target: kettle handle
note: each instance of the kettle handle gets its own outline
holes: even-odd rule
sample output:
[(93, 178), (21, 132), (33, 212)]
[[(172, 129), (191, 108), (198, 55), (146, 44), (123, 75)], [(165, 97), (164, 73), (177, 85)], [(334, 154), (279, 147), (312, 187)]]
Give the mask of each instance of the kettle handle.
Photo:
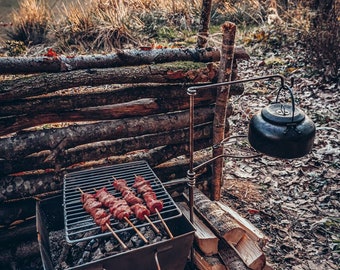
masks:
[(293, 91), (287, 84), (283, 84), (280, 88), (276, 97), (276, 103), (278, 103), (278, 99), (282, 89), (287, 90), (288, 90), (290, 94), (291, 99), (292, 111), (292, 122), (294, 121), (295, 107), (295, 100), (294, 96)]

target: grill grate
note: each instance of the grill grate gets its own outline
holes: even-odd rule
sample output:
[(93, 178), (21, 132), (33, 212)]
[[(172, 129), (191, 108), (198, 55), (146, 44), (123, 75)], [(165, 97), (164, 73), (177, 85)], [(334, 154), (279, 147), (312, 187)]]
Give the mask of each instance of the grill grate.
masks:
[[(111, 232), (102, 232), (99, 226), (95, 224), (92, 218), (84, 209), (80, 201), (81, 195), (78, 188), (80, 188), (85, 192), (94, 193), (94, 189), (99, 189), (105, 186), (109, 192), (118, 198), (122, 197), (120, 192), (116, 191), (112, 185), (113, 177), (126, 180), (129, 187), (133, 185), (136, 174), (142, 176), (149, 181), (158, 199), (163, 200), (164, 207), (161, 213), (162, 217), (166, 220), (181, 216), (181, 212), (156, 175), (146, 161), (136, 161), (127, 163), (86, 170), (79, 171), (66, 174), (64, 180), (64, 194), (63, 198), (66, 239), (69, 243), (73, 243), (111, 235)], [(111, 223), (112, 228), (118, 233), (132, 229), (123, 221), (119, 221), (112, 218)], [(137, 220), (133, 215), (130, 219), (137, 228), (147, 225), (149, 223)], [(149, 216), (154, 224), (161, 222), (156, 213)]]

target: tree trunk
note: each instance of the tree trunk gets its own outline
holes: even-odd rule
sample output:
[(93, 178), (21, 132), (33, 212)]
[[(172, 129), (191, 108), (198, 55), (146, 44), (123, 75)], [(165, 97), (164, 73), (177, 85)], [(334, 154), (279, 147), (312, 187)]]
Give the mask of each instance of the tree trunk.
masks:
[(203, 0), (202, 5), (201, 17), (200, 24), (200, 28), (198, 34), (197, 47), (200, 48), (205, 48), (207, 44), (207, 39), (209, 35), (209, 28), (211, 13), (212, 4), (212, 0)]
[[(146, 134), (150, 134), (164, 132), (186, 128), (189, 126), (188, 115), (187, 111), (177, 112), (124, 119), (119, 119), (110, 121), (80, 125), (72, 125), (64, 128), (40, 130), (27, 132), (11, 137), (0, 139), (0, 156), (4, 160), (17, 160), (32, 154), (47, 150), (53, 151), (57, 153), (66, 149), (85, 144), (101, 141), (139, 136)], [(197, 125), (211, 121), (213, 120), (212, 108), (207, 107), (195, 109), (195, 117)]]
[(97, 86), (107, 84), (112, 84), (145, 83), (190, 83), (209, 82), (214, 81), (218, 69), (213, 65), (206, 66), (199, 63), (194, 63), (186, 62), (180, 64), (164, 64), (144, 66), (126, 67), (99, 69), (78, 70), (65, 73), (61, 76), (60, 74), (46, 74), (4, 81), (0, 83), (0, 100), (5, 101), (16, 100), (21, 98), (50, 93), (63, 89), (82, 86)]
[[(213, 135), (213, 145), (218, 147), (213, 147), (213, 157), (223, 154), (223, 148), (219, 145), (224, 138), (225, 134), (225, 130), (226, 116), (227, 106), (229, 98), (230, 86), (226, 86), (220, 88), (217, 94), (214, 116), (213, 126), (214, 130)], [(226, 23), (222, 26), (223, 30), (223, 36), (221, 58), (218, 79), (219, 82), (227, 81), (231, 81), (234, 52), (234, 44), (235, 40), (236, 28), (235, 24), (231, 23)], [(223, 164), (224, 163), (223, 159), (216, 159), (213, 164), (212, 200), (219, 200), (220, 198), (222, 178)]]
[[(148, 51), (136, 50), (119, 50), (114, 54), (91, 55), (87, 55), (71, 57), (66, 56), (48, 57), (0, 57), (0, 74), (30, 74), (42, 72), (62, 72), (73, 71), (81, 69), (90, 69), (109, 68), (126, 66), (147, 65), (179, 61), (210, 62), (218, 61), (220, 57), (219, 50), (213, 48), (205, 49), (193, 49), (188, 48), (184, 49), (156, 49)], [(249, 59), (249, 56), (243, 48), (238, 48), (235, 56), (239, 59)]]
[[(83, 162), (64, 168), (57, 172), (53, 170), (28, 171), (7, 176), (0, 177), (0, 182), (4, 184), (0, 186), (0, 202), (11, 200), (23, 200), (27, 198), (52, 195), (56, 192), (62, 190), (64, 173), (78, 170), (82, 170), (101, 166), (124, 163), (141, 160), (147, 161), (150, 166), (154, 167), (171, 159), (188, 153), (187, 143), (182, 144), (174, 144), (156, 148), (146, 151), (137, 151), (121, 156), (110, 156), (99, 160), (95, 160), (88, 162)], [(197, 150), (203, 149), (211, 145), (212, 141), (210, 140), (203, 139), (196, 142)], [(160, 176), (164, 175), (162, 169), (158, 169), (157, 171)], [(13, 216), (9, 222), (17, 220), (16, 216)], [(12, 214), (16, 213), (13, 209)]]

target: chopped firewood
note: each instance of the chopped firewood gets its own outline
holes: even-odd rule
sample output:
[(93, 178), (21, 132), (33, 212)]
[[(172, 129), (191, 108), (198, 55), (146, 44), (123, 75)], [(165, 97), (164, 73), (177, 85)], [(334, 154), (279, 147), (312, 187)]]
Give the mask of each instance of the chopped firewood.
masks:
[[(211, 230), (205, 225), (201, 219), (199, 219), (194, 213), (194, 220), (193, 225), (195, 229), (195, 243), (204, 254), (204, 255), (208, 256), (219, 253), (218, 252), (218, 242), (219, 240)], [(188, 205), (184, 202), (179, 202), (178, 205), (181, 210), (186, 217), (189, 218), (190, 214), (189, 213), (189, 209)]]
[(265, 246), (265, 245), (268, 241), (268, 237), (263, 234), (260, 230), (253, 225), (247, 220), (241, 216), (235, 211), (231, 208), (225, 204), (219, 201), (217, 201), (217, 203), (221, 208), (223, 210), (231, 216), (232, 216), (237, 223), (246, 231), (248, 236), (253, 240), (257, 242), (257, 243), (261, 248)]
[(221, 259), (218, 255), (205, 256), (204, 254), (200, 253), (200, 251), (196, 249), (194, 249), (194, 258), (193, 258), (195, 266), (200, 270), (225, 270), (227, 269), (225, 265), (223, 263)]
[(226, 265), (228, 270), (249, 270), (249, 269), (240, 258), (238, 254), (226, 243), (224, 241), (220, 241), (219, 246), (219, 253), (220, 257), (224, 263)]
[(211, 228), (216, 231), (217, 235), (221, 238), (225, 239), (230, 245), (236, 245), (246, 233), (239, 225), (218, 206), (216, 202), (211, 201), (207, 196), (202, 193), (199, 189), (195, 188), (194, 191), (194, 205), (195, 209), (199, 215), (209, 223)]
[(266, 260), (265, 256), (257, 243), (248, 236), (247, 231), (242, 228), (228, 213), (221, 209), (217, 202), (212, 201), (198, 189), (194, 188), (194, 207), (201, 217), (205, 219), (212, 229), (219, 237), (224, 239), (236, 252), (245, 264), (248, 267), (253, 270), (260, 270), (265, 266)]
[(266, 263), (266, 259), (264, 254), (262, 251), (255, 242), (250, 239), (248, 235), (244, 235), (241, 240), (237, 243), (237, 245), (233, 247), (235, 250), (239, 255), (247, 266), (251, 269), (256, 270), (262, 270)]

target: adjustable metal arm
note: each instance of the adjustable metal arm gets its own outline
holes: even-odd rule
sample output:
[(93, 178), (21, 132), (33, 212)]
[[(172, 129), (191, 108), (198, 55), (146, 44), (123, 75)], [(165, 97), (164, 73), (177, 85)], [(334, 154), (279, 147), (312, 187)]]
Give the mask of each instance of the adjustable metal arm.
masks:
[[(277, 74), (273, 74), (275, 75), (270, 75), (239, 80), (218, 83), (205, 85), (188, 87), (187, 91), (187, 95), (188, 94), (190, 98), (189, 106), (189, 159), (189, 169), (187, 172), (188, 183), (189, 189), (189, 201), (190, 217), (190, 221), (193, 222), (193, 189), (196, 183), (195, 171), (203, 166), (202, 164), (194, 168), (194, 108), (194, 97), (197, 93), (197, 90), (201, 90), (214, 88), (223, 86), (249, 82), (251, 81), (266, 80), (264, 79), (276, 78), (280, 79), (281, 84), (281, 88), (285, 88), (285, 80), (284, 76)], [(228, 156), (224, 154), (212, 159), (204, 163), (204, 165), (208, 164), (214, 160), (223, 157)]]

